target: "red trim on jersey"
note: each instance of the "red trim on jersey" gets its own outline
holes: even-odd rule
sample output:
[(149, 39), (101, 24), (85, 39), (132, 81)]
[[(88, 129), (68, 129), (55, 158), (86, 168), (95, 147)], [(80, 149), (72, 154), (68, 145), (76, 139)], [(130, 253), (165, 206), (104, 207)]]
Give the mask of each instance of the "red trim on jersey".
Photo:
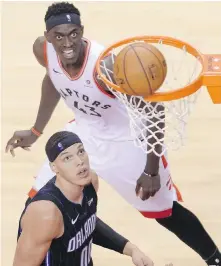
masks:
[(113, 95), (108, 93), (98, 82), (96, 78), (96, 73), (97, 75), (96, 68), (94, 68), (93, 74), (93, 78), (96, 85), (100, 91), (111, 98), (117, 98)]
[(75, 119), (72, 120), (67, 123), (71, 123), (75, 121)]
[(82, 67), (77, 75), (73, 77), (71, 77), (63, 67), (59, 57), (58, 58), (58, 54), (57, 57), (59, 65), (63, 72), (69, 79), (73, 81), (79, 79), (82, 75), (84, 71), (88, 60), (90, 48), (91, 46), (91, 42), (89, 40), (85, 39), (83, 39), (87, 44), (85, 57), (84, 60)]
[[(155, 219), (160, 218), (164, 218), (168, 217), (172, 215), (172, 208), (162, 211), (158, 212), (138, 211), (145, 217), (148, 218), (153, 218)], [(175, 184), (173, 182), (170, 186), (172, 187), (168, 189), (171, 190), (173, 186), (176, 192), (177, 199), (179, 202), (183, 202), (182, 196), (179, 190)]]
[(171, 176), (169, 176), (169, 178), (166, 184), (166, 186), (170, 185), (168, 184), (171, 183), (172, 179), (171, 181)]
[(162, 158), (163, 165), (165, 169), (167, 168), (168, 164), (168, 163), (164, 155), (162, 155), (161, 160)]
[(164, 218), (168, 217), (172, 215), (172, 208), (159, 212), (155, 212), (141, 211), (139, 212), (146, 218), (153, 218), (155, 219), (160, 218)]
[(37, 194), (37, 191), (33, 188), (29, 191), (28, 195), (31, 199), (32, 198)]
[(179, 202), (183, 202), (183, 199), (181, 193), (176, 185), (172, 182), (172, 184), (176, 192), (177, 198), (177, 199)]

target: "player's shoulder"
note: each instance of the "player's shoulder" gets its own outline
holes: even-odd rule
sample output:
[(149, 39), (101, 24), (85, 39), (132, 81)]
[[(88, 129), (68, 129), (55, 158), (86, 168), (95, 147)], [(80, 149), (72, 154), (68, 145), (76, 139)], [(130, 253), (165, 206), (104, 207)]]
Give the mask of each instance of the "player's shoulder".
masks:
[(44, 217), (45, 214), (48, 217), (57, 217), (57, 216), (60, 212), (59, 208), (51, 201), (47, 200), (38, 200), (40, 201), (35, 201), (30, 203), (27, 208), (26, 211), (27, 214), (35, 214), (35, 216), (39, 215), (42, 217)]
[(39, 63), (40, 64), (44, 67), (46, 67), (45, 52), (46, 38), (44, 36), (41, 36), (37, 37), (33, 44), (33, 52), (36, 58)]
[(28, 206), (21, 220), (21, 226), (22, 230), (25, 229), (28, 231), (30, 228), (32, 232), (33, 228), (35, 228), (35, 234), (39, 234), (40, 239), (41, 238), (43, 233), (43, 238), (51, 236), (50, 237), (50, 239), (57, 237), (59, 237), (62, 233), (62, 228), (63, 218), (61, 213), (57, 207), (56, 205), (49, 201), (41, 200), (43, 201), (39, 201), (31, 202)]
[(98, 48), (103, 49), (104, 49), (105, 46), (101, 43), (97, 41), (92, 39), (91, 41), (90, 39), (91, 44)]
[(97, 54), (101, 53), (104, 49), (105, 48), (104, 45), (103, 45), (100, 43), (94, 40), (92, 40), (84, 39), (87, 40), (90, 44), (91, 48), (91, 52), (94, 53), (99, 53)]

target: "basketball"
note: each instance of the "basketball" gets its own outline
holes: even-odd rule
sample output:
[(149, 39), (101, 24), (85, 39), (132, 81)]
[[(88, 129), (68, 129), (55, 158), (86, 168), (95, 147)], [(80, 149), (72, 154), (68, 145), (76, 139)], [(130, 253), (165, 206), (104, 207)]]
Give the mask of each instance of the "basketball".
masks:
[(113, 68), (114, 78), (118, 86), (119, 86), (123, 89), (125, 94), (146, 97), (151, 95), (160, 88), (164, 81), (166, 77), (167, 72), (167, 68), (166, 61), (162, 53), (153, 45), (149, 44), (145, 42), (138, 42), (130, 44), (122, 49), (116, 57)]

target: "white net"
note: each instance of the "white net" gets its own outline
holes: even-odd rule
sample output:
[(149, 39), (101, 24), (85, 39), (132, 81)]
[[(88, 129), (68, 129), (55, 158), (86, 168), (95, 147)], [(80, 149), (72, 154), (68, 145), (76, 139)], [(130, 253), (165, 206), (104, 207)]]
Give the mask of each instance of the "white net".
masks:
[[(193, 94), (182, 99), (165, 102), (159, 102), (153, 103), (145, 101), (142, 97), (134, 96), (129, 96), (123, 93), (116, 91), (111, 87), (107, 85), (109, 89), (126, 107), (130, 120), (131, 133), (135, 140), (135, 145), (143, 149), (145, 153), (153, 152), (158, 156), (162, 156), (168, 149), (175, 150), (179, 149), (184, 144), (185, 136), (185, 130), (189, 116), (195, 103), (200, 90)], [(185, 46), (181, 49), (172, 46), (166, 45), (160, 40), (157, 44), (153, 44), (161, 51), (165, 58), (167, 63), (167, 76), (162, 86), (157, 92), (170, 91), (186, 86), (188, 84), (192, 83), (195, 78), (198, 77), (202, 69), (202, 65), (199, 59), (193, 56), (187, 52)], [(113, 73), (106, 65), (105, 60), (102, 60), (100, 64), (102, 72), (109, 81), (113, 83)], [(116, 49), (113, 49), (111, 53), (112, 63), (114, 63), (114, 59), (120, 50), (126, 46), (122, 46)]]

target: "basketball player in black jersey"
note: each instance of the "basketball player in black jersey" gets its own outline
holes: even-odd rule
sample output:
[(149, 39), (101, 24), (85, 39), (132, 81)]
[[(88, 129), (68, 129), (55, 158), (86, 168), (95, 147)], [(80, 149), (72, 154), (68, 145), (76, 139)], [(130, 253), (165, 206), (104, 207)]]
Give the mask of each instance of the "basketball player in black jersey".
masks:
[(88, 156), (79, 137), (75, 134), (67, 131), (63, 131), (54, 134), (49, 140), (46, 145), (46, 152), (50, 162), (52, 169), (57, 175), (47, 183), (37, 194), (34, 198), (28, 200), (19, 222), (18, 242), (15, 254), (13, 266), (79, 266), (93, 266), (91, 254), (92, 243), (96, 244), (123, 254), (131, 256), (134, 264), (138, 266), (153, 266), (152, 261), (146, 256), (135, 246), (126, 239), (118, 234), (96, 216), (97, 206), (97, 196), (98, 182), (97, 175), (93, 172), (90, 169)]

